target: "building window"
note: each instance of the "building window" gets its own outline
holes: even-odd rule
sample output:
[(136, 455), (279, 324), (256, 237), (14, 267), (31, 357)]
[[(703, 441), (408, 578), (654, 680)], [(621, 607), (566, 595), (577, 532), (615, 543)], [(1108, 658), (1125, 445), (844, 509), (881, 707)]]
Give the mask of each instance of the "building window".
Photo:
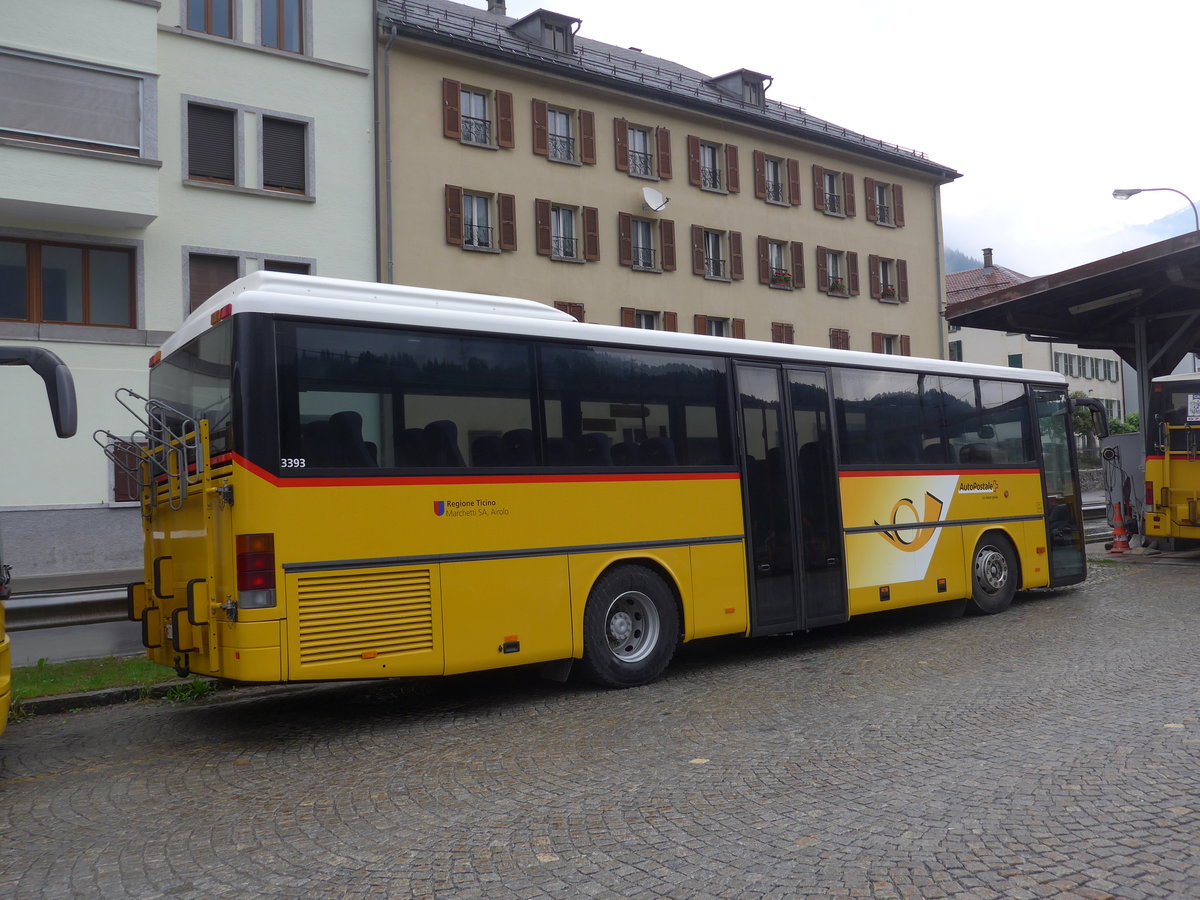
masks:
[(228, 108), (189, 103), (187, 109), (188, 120), (187, 163), (188, 179), (234, 184), (237, 180), (236, 153), (237, 142), (236, 131), (236, 110)]
[(306, 194), (307, 176), (307, 123), (299, 121), (262, 116), (261, 165), (262, 187), (266, 190), (275, 190)]
[(1008, 354), (1008, 367), (1023, 368), (1023, 354), (1017, 352), (1017, 354)]
[(881, 225), (893, 227), (904, 227), (903, 191), (900, 185), (881, 182), (865, 177), (864, 182), (867, 207), (867, 219)]
[(265, 259), (261, 268), (265, 271), (305, 275), (311, 274), (312, 263), (307, 262)]
[[(547, 200), (537, 199), (535, 203), (535, 227), (537, 235), (537, 253), (558, 261), (595, 261), (599, 259), (598, 210), (594, 207), (573, 207), (553, 203)], [(582, 223), (582, 241), (579, 237), (577, 215)]]
[(490, 249), (494, 246), (492, 233), (490, 209), (491, 200), (489, 196), (463, 192), (463, 247), (482, 249)]
[(699, 334), (720, 337), (729, 337), (744, 339), (745, 335), (745, 320), (740, 318), (725, 318), (700, 315), (694, 315), (694, 333)]
[(443, 79), (443, 135), (472, 146), (512, 149), (515, 145), (512, 93), (502, 91), (490, 91), (461, 85), (457, 80)]
[(575, 230), (575, 209), (556, 205), (551, 207), (551, 258), (575, 260), (579, 255)]
[(662, 272), (676, 269), (674, 221), (669, 220), (652, 221), (621, 212), (618, 216), (618, 235), (620, 264), (641, 271)]
[(498, 252), (516, 250), (515, 199), (512, 194), (494, 194), (468, 190), (456, 185), (445, 185), (446, 220), (445, 225), (447, 243), (469, 250)]
[(837, 296), (857, 296), (859, 292), (857, 253), (852, 251), (843, 251), (818, 247), (816, 253), (818, 267), (817, 284), (818, 290)]
[(771, 327), (772, 341), (778, 343), (785, 343), (790, 344), (794, 343), (794, 326), (789, 323), (772, 322)]
[(573, 36), (569, 27), (563, 23), (555, 23), (543, 21), (543, 46), (551, 50), (562, 53), (571, 53), (573, 48)]
[(460, 122), (462, 142), (483, 145), (490, 145), (492, 141), (490, 117), (488, 111), (488, 98), (486, 94), (472, 89), (463, 88), (460, 94), (460, 105), (461, 115)]
[(262, 45), (295, 53), (304, 53), (305, 9), (304, 0), (261, 0), (261, 27)]
[(829, 346), (833, 349), (849, 350), (850, 348), (848, 329), (831, 328), (829, 331)]
[(814, 206), (829, 215), (852, 217), (856, 216), (856, 208), (853, 176), (849, 173), (829, 170), (819, 165), (813, 165)]
[(614, 136), (616, 169), (638, 177), (669, 179), (672, 174), (669, 130), (661, 127), (652, 129), (646, 126), (632, 124), (622, 118), (614, 118)]
[(743, 101), (749, 104), (761, 107), (765, 104), (765, 93), (762, 80), (747, 78), (742, 81), (742, 97)]
[(575, 158), (575, 142), (572, 132), (572, 115), (568, 111), (549, 108), (547, 118), (549, 149), (549, 159), (572, 162)]
[(693, 273), (709, 279), (725, 281), (740, 280), (744, 277), (741, 236), (740, 232), (709, 229), (699, 225), (692, 225), (692, 236)]
[(784, 159), (767, 156), (763, 151), (754, 150), (753, 157), (755, 172), (755, 193), (757, 197), (771, 203), (783, 205), (800, 205), (800, 192), (799, 161), (792, 159)]
[(239, 256), (196, 253), (191, 253), (188, 258), (188, 294), (189, 300), (188, 313), (193, 312), (214, 294), (234, 281), (240, 276), (240, 261)]
[(963, 342), (959, 340), (949, 342), (948, 349), (948, 358), (952, 361), (963, 361), (963, 351), (962, 346)]
[(723, 233), (717, 231), (707, 230), (703, 234), (705, 277), (726, 279), (725, 262), (722, 246)]
[(585, 322), (585, 307), (583, 303), (571, 301), (555, 301), (553, 305), (556, 309), (566, 312), (574, 317), (578, 322)]
[(186, 0), (186, 26), (188, 30), (229, 38), (233, 37), (233, 0)]
[(0, 239), (0, 319), (33, 322), (129, 327), (134, 327), (134, 251), (126, 248), (52, 242)]
[(586, 110), (570, 110), (551, 106), (546, 101), (534, 99), (532, 103), (533, 123), (533, 152), (554, 161), (594, 165), (596, 158), (594, 113)]
[(729, 332), (729, 320), (724, 318), (706, 317), (705, 329), (707, 335), (721, 337), (728, 336)]
[(903, 303), (909, 300), (907, 269), (906, 260), (882, 257), (873, 254), (869, 256), (870, 292), (872, 298), (886, 302)]
[(687, 139), (689, 171), (689, 183), (702, 189), (720, 192), (735, 193), (740, 192), (740, 180), (738, 164), (738, 151), (735, 145), (710, 142), (690, 134)]
[(759, 235), (758, 242), (758, 258), (759, 282), (773, 288), (790, 290), (804, 287), (803, 243), (797, 242), (788, 242)]
[(911, 356), (910, 335), (895, 335), (875, 332), (872, 336), (872, 349), (874, 353)]
[(622, 307), (620, 311), (620, 321), (622, 326), (650, 330), (661, 330), (673, 332), (678, 330), (677, 312), (669, 311), (662, 312), (637, 309), (630, 307)]
[(131, 75), (14, 53), (0, 51), (0, 136), (77, 148), (141, 156), (152, 142), (152, 128), (143, 139), (143, 121), (150, 117), (155, 95), (154, 81)]
[(957, 324), (948, 324), (948, 333), (956, 333), (961, 331), (961, 326)]
[(628, 170), (632, 175), (651, 176), (655, 175), (654, 157), (651, 151), (651, 142), (650, 135), (647, 129), (636, 126), (630, 126), (628, 130), (628, 153), (629, 165)]
[(647, 330), (656, 330), (659, 326), (659, 314), (656, 312), (637, 310), (635, 313), (635, 327)]

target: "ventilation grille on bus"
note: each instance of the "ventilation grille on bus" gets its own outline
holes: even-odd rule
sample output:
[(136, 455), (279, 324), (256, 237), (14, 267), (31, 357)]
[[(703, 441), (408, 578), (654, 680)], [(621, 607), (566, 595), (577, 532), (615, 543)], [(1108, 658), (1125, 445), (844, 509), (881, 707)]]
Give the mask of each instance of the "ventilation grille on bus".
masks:
[(335, 572), (300, 576), (296, 582), (299, 611), (299, 652), (301, 665), (359, 660), (368, 652), (380, 655), (427, 651), (434, 647), (431, 576), (429, 569), (396, 571), (382, 570), (355, 573)]

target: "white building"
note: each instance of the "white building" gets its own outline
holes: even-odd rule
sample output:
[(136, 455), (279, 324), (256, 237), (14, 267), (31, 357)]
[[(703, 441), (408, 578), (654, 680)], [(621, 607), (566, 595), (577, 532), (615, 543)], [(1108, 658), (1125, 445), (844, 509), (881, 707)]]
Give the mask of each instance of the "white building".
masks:
[(28, 369), (0, 369), (0, 414), (9, 426), (0, 478), (0, 527), (18, 591), (41, 585), (30, 576), (120, 570), (141, 566), (140, 517), (91, 435), (98, 428), (130, 433), (137, 424), (113, 399), (118, 386), (145, 392), (148, 356), (194, 305), (228, 281), (255, 269), (274, 268), (372, 280), (376, 274), (371, 2), (323, 3), (285, 0), (0, 0), (0, 248), (0, 343), (34, 343), (56, 352), (73, 370), (79, 398), (79, 433), (65, 442), (54, 438), (41, 385)]

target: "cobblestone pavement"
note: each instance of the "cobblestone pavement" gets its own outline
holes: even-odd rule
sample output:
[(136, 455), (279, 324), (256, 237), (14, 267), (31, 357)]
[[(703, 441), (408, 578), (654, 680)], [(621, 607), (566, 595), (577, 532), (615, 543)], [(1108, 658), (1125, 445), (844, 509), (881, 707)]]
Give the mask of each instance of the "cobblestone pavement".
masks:
[(807, 636), (712, 643), (685, 648), (660, 683), (617, 693), (543, 682), (526, 671), (405, 684), (335, 685), (232, 691), (207, 704), (141, 703), (11, 723), (0, 746), (0, 897), (541, 898), (875, 898), (1200, 897), (1200, 606), (1196, 567), (1100, 565), (1083, 588), (1024, 596), (1003, 616), (946, 620), (933, 613), (891, 614)]

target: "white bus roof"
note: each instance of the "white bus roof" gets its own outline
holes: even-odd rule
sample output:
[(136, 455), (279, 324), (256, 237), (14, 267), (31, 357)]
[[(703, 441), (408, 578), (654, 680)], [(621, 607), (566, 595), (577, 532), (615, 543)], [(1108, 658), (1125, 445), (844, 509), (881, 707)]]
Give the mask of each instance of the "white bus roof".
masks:
[(915, 357), (841, 350), (741, 339), (580, 323), (568, 314), (543, 303), (525, 299), (314, 276), (259, 271), (240, 278), (203, 303), (160, 348), (164, 358), (212, 327), (212, 313), (228, 305), (232, 315), (251, 312), (353, 322), (411, 326), (664, 349), (687, 350), (743, 357), (759, 357), (829, 365), (858, 366), (880, 369), (935, 371), (949, 375), (975, 376), (1066, 385), (1066, 379), (1058, 373)]
[(1200, 382), (1200, 372), (1187, 372), (1183, 373), (1155, 377), (1150, 381), (1154, 384), (1168, 384), (1191, 381)]

